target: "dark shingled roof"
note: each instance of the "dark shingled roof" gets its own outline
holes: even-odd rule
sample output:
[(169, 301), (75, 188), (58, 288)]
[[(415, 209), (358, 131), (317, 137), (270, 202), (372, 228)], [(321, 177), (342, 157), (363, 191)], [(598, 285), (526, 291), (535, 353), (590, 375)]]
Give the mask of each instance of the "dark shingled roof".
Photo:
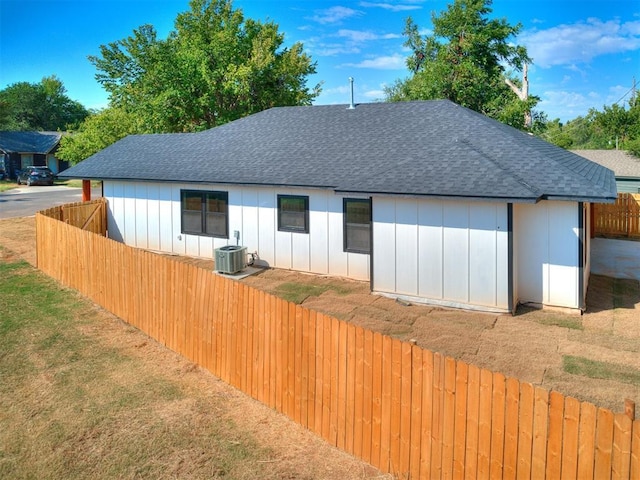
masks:
[(489, 199), (520, 202), (533, 202), (544, 198), (583, 201), (612, 201), (617, 197), (613, 172), (584, 158), (446, 100), (431, 101), (361, 104), (352, 109), (339, 105), (273, 108), (201, 133), (140, 135), (126, 137), (59, 175), (75, 178), (329, 188), (339, 192)]
[(0, 131), (0, 150), (6, 153), (44, 154), (48, 154), (60, 141), (62, 134), (58, 132), (14, 131)]

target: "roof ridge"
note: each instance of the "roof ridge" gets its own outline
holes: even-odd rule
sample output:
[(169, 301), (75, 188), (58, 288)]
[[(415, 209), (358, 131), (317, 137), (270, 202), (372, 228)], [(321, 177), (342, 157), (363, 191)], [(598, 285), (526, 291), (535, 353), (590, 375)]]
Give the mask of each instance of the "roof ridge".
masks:
[(460, 141), (478, 153), (489, 161), (496, 166), (496, 167), (512, 176), (516, 181), (538, 197), (538, 198), (542, 196), (540, 190), (534, 187), (525, 181), (520, 175), (516, 173), (510, 168), (506, 167), (498, 160), (494, 158), (480, 149), (471, 142), (469, 142), (466, 138), (462, 138)]

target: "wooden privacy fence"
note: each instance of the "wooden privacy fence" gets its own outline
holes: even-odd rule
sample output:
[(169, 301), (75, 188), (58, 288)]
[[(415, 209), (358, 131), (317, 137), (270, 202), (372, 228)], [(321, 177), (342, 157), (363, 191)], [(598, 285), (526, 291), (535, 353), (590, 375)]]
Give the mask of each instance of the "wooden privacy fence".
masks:
[(296, 305), (192, 265), (130, 247), (40, 214), (36, 216), (39, 269), (83, 294), (163, 344), (256, 399), (282, 413), (339, 448), (401, 478), (610, 479), (640, 478), (640, 422), (619, 414), (450, 358)]
[(594, 204), (594, 226), (596, 235), (611, 236), (640, 237), (640, 194), (624, 193), (619, 193), (615, 204)]
[(106, 212), (106, 199), (100, 198), (95, 200), (86, 202), (80, 202), (57, 206), (39, 212), (46, 216), (85, 230), (104, 236), (106, 236), (107, 227)]

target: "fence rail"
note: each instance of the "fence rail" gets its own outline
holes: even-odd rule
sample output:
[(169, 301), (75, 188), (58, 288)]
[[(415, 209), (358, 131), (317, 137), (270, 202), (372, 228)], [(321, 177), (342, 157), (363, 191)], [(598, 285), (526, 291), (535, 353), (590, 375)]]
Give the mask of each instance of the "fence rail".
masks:
[(640, 194), (624, 193), (619, 193), (615, 204), (594, 204), (594, 220), (595, 234), (605, 236), (640, 237)]
[(200, 268), (133, 248), (40, 214), (36, 215), (39, 268), (169, 347), (254, 398), (284, 414), (337, 447), (381, 469), (406, 479), (451, 478), (619, 479), (640, 478), (640, 421), (539, 387), (450, 358), (299, 306)]

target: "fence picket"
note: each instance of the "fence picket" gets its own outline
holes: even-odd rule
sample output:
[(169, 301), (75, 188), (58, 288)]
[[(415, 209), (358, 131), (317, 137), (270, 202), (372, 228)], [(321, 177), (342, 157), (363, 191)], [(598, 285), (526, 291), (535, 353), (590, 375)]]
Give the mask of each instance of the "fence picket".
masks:
[(517, 479), (527, 479), (531, 478), (531, 465), (533, 442), (534, 399), (534, 389), (532, 385), (528, 383), (521, 383), (520, 388), (520, 408), (519, 421), (518, 452)]
[(363, 381), (362, 400), (363, 404), (362, 415), (362, 454), (361, 458), (370, 463), (371, 463), (372, 433), (373, 385), (373, 332), (370, 330), (364, 330), (363, 335)]
[(432, 434), (432, 424), (433, 420), (432, 415), (433, 377), (434, 375), (434, 354), (426, 349), (422, 355), (422, 361), (423, 365), (422, 372), (422, 383), (423, 387), (422, 398), (421, 441), (420, 439), (422, 450), (420, 465), (420, 478), (429, 478), (431, 470)]
[(293, 418), (296, 423), (302, 424), (301, 418), (302, 414), (301, 410), (302, 392), (303, 388), (302, 383), (302, 359), (303, 325), (303, 309), (299, 304), (295, 308), (295, 315), (294, 346), (294, 372), (293, 395)]
[(313, 431), (319, 436), (322, 436), (323, 387), (323, 367), (324, 337), (323, 333), (324, 317), (321, 313), (316, 313), (315, 334), (315, 385), (314, 396), (315, 402), (314, 409), (315, 415)]
[[(411, 421), (410, 456), (410, 471), (409, 478), (419, 478), (420, 472), (420, 462), (422, 450), (421, 446), (422, 418), (422, 414), (421, 410), (422, 404), (423, 382), (423, 371), (422, 350), (418, 347), (414, 345), (411, 350), (412, 358), (412, 366), (411, 378), (412, 382), (411, 389)], [(363, 394), (366, 403), (367, 395), (367, 389), (365, 388)], [(367, 333), (365, 330), (365, 341), (367, 337)], [(366, 460), (364, 454), (362, 458)]]
[(355, 390), (356, 368), (356, 355), (355, 332), (355, 326), (352, 324), (346, 324), (347, 328), (346, 361), (346, 387), (345, 432), (345, 443), (344, 450), (348, 453), (353, 454), (354, 448), (355, 414)]
[[(286, 369), (286, 357), (284, 353), (286, 351), (285, 344), (285, 334), (287, 330), (286, 321), (286, 314), (287, 310), (285, 301), (276, 297), (275, 302), (275, 309), (277, 321), (274, 330), (276, 337), (275, 343), (277, 347), (275, 359), (276, 370), (275, 383), (276, 387), (275, 398), (275, 407), (278, 412), (282, 413), (284, 410), (283, 404), (284, 400), (284, 372)], [(251, 325), (248, 327), (251, 329)]]
[(587, 480), (594, 479), (595, 438), (596, 432), (596, 408), (593, 404), (583, 403), (581, 407), (579, 429), (578, 460), (578, 467), (577, 478)]
[(597, 413), (596, 447), (595, 454), (595, 459), (594, 478), (599, 479), (610, 476), (612, 469), (612, 449), (614, 433), (614, 417), (612, 412), (606, 409), (598, 408)]
[(549, 412), (548, 435), (548, 439), (546, 457), (545, 478), (551, 480), (556, 479), (560, 479), (562, 454), (563, 428), (563, 421), (565, 397), (557, 392), (553, 391), (549, 393)]
[(411, 430), (412, 430), (411, 418), (412, 414), (412, 370), (413, 353), (412, 345), (407, 342), (402, 342), (402, 366), (401, 389), (400, 424), (400, 460), (398, 471), (401, 476), (408, 476), (410, 469)]
[(332, 391), (332, 379), (334, 375), (332, 371), (333, 364), (332, 360), (332, 351), (336, 351), (333, 347), (332, 325), (333, 321), (332, 317), (324, 316), (323, 337), (323, 362), (322, 371), (323, 375), (322, 398), (322, 438), (332, 444), (331, 439), (331, 420), (332, 408), (332, 398), (337, 396), (337, 392)]
[(443, 427), (442, 436), (442, 478), (453, 478), (453, 464), (455, 443), (454, 442), (455, 435), (456, 403), (456, 382), (457, 378), (456, 373), (456, 360), (450, 357), (444, 358), (443, 401), (443, 419), (442, 423)]
[(310, 310), (306, 322), (306, 341), (307, 345), (306, 356), (306, 361), (307, 367), (306, 373), (307, 377), (306, 382), (306, 421), (305, 426), (309, 429), (313, 431), (315, 422), (315, 388), (316, 384), (315, 371), (316, 320), (316, 312)]
[(541, 387), (536, 387), (534, 391), (534, 415), (532, 445), (531, 474), (532, 479), (545, 478), (546, 455), (547, 451), (548, 425), (548, 418), (549, 414), (548, 410), (549, 396), (549, 392)]
[(507, 385), (505, 417), (505, 426), (504, 433), (505, 437), (504, 444), (504, 466), (503, 473), (505, 480), (515, 479), (518, 468), (518, 433), (520, 413), (520, 383), (514, 378), (507, 378)]
[(492, 391), (491, 437), (490, 466), (490, 472), (489, 477), (493, 479), (501, 479), (503, 475), (504, 443), (505, 443), (505, 424), (506, 414), (505, 410), (506, 392), (506, 380), (504, 375), (499, 373), (494, 373), (492, 381), (493, 386)]
[(308, 426), (309, 398), (309, 358), (308, 353), (310, 349), (309, 344), (309, 333), (310, 313), (308, 309), (304, 308), (302, 311), (302, 317), (301, 330), (302, 334), (301, 353), (300, 396), (300, 424), (307, 429)]
[(372, 367), (372, 392), (371, 437), (371, 450), (370, 463), (376, 467), (380, 466), (381, 433), (382, 405), (383, 359), (382, 335), (378, 332), (373, 332)]
[(630, 478), (630, 470), (631, 444), (632, 440), (631, 435), (633, 426), (633, 422), (630, 417), (623, 413), (614, 415), (614, 426), (612, 466), (612, 479), (616, 480), (619, 479), (621, 480)]
[(492, 425), (491, 421), (492, 413), (493, 381), (493, 373), (483, 368), (480, 374), (480, 392), (479, 405), (478, 428), (478, 462), (477, 478), (482, 479), (488, 479), (490, 471), (491, 445), (491, 433)]
[(380, 459), (378, 468), (384, 472), (390, 472), (390, 457), (391, 437), (392, 383), (393, 379), (392, 346), (393, 341), (391, 337), (385, 336), (382, 339), (382, 379), (381, 407), (380, 451)]
[(364, 329), (360, 326), (356, 326), (354, 334), (354, 355), (355, 353), (354, 364), (353, 413), (354, 417), (353, 434), (353, 453), (356, 457), (363, 458), (363, 434), (364, 412), (365, 354), (365, 338)]
[(288, 348), (286, 364), (287, 370), (287, 379), (286, 400), (287, 398), (286, 413), (288, 417), (293, 419), (295, 416), (296, 392), (295, 388), (296, 382), (295, 360), (296, 362), (296, 332), (297, 328), (296, 315), (297, 305), (291, 303), (289, 306), (289, 316), (287, 338), (287, 344)]
[(390, 436), (389, 471), (395, 474), (400, 473), (400, 446), (401, 417), (402, 373), (402, 342), (398, 339), (393, 339), (391, 347), (391, 383), (390, 406), (390, 426), (389, 430)]
[(633, 422), (631, 440), (631, 447), (630, 470), (630, 478), (640, 478), (640, 420), (634, 420)]
[(567, 397), (564, 402), (563, 431), (562, 461), (561, 472), (561, 476), (562, 480), (572, 480), (577, 479), (579, 450), (580, 414), (580, 403), (576, 398)]
[(345, 450), (347, 421), (346, 422), (347, 384), (347, 353), (348, 325), (344, 322), (340, 321), (338, 324), (339, 331), (337, 359), (338, 361), (337, 370), (337, 405), (336, 428), (336, 445), (340, 450)]
[(474, 365), (469, 365), (468, 375), (467, 402), (466, 440), (465, 465), (465, 478), (476, 478), (477, 473), (478, 453), (479, 415), (480, 376), (480, 369)]
[(469, 367), (464, 361), (458, 361), (456, 371), (456, 387), (455, 420), (453, 468), (453, 478), (463, 478), (465, 473), (466, 437), (466, 426), (468, 398), (468, 371)]

